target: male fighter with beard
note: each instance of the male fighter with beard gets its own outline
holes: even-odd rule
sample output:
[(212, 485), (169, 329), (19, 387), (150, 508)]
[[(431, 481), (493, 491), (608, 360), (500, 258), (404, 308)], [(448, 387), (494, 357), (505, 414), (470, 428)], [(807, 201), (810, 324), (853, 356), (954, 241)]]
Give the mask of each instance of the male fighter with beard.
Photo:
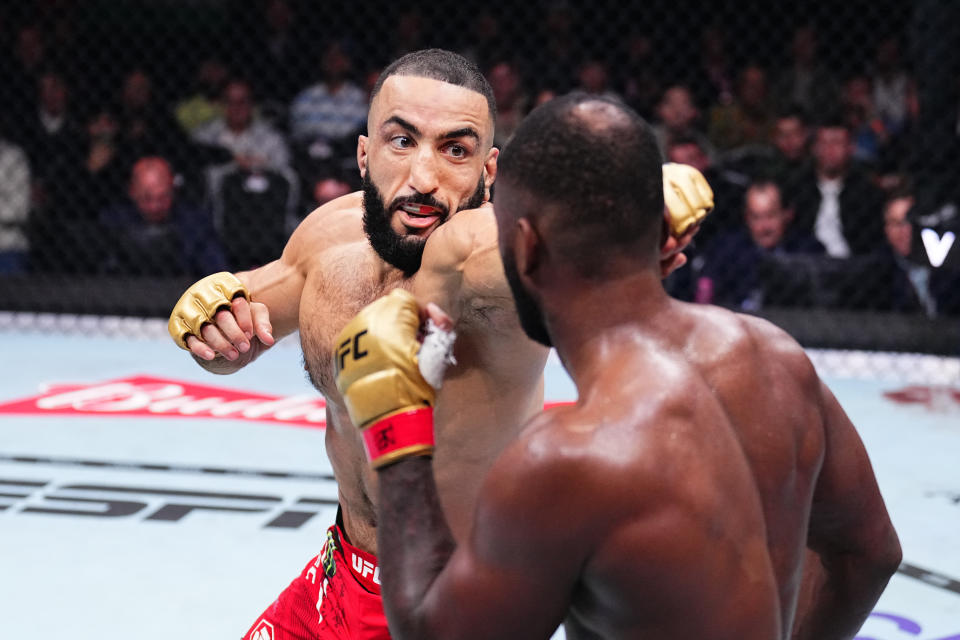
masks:
[[(438, 438), (435, 461), (430, 431), (436, 371), (421, 373), (429, 357), (418, 341), (420, 306), (408, 292), (394, 291), (362, 310), (336, 339), (363, 345), (337, 360), (337, 384), (353, 421), (371, 443), (370, 464), (380, 472), (377, 531), (386, 613), (394, 639), (548, 638), (564, 618), (568, 639), (628, 638), (756, 640), (853, 638), (900, 562), (901, 552), (865, 451), (855, 429), (796, 342), (767, 322), (714, 307), (671, 300), (662, 287), (658, 253), (663, 202), (660, 157), (653, 131), (630, 108), (612, 100), (575, 93), (538, 107), (520, 126), (502, 154), (495, 206), (502, 260), (524, 331), (539, 343), (554, 346), (579, 390), (577, 404), (547, 410), (531, 420), (491, 465), (478, 492), (470, 533), (447, 529), (443, 497), (434, 480), (434, 466), (454, 443)], [(379, 445), (388, 440), (405, 443), (404, 451)], [(453, 325), (428, 306), (437, 324)]]
[[(350, 194), (316, 209), (293, 233), (280, 259), (250, 272), (211, 275), (190, 287), (170, 315), (170, 335), (203, 366), (214, 373), (230, 373), (246, 365), (277, 340), (299, 328), (305, 363), (311, 380), (327, 399), (326, 447), (339, 487), (340, 515), (322, 551), (247, 633), (250, 638), (270, 632), (275, 639), (313, 637), (387, 638), (388, 634), (379, 596), (380, 584), (376, 553), (375, 475), (366, 464), (363, 442), (351, 422), (333, 378), (333, 353), (336, 335), (363, 306), (397, 287), (450, 309), (458, 321), (457, 366), (451, 370), (437, 402), (437, 439), (445, 452), (434, 461), (440, 496), (455, 535), (467, 531), (478, 484), (491, 460), (515, 434), (518, 426), (543, 407), (542, 374), (548, 350), (528, 339), (520, 329), (499, 259), (495, 219), (486, 201), (496, 173), (497, 149), (492, 148), (495, 108), (490, 87), (477, 68), (458, 55), (438, 49), (411, 53), (386, 68), (374, 88), (366, 135), (358, 141), (358, 160), (364, 186), (363, 194)], [(663, 250), (665, 271), (682, 264), (681, 249), (693, 231), (684, 232), (712, 206), (697, 187), (705, 185), (700, 175), (683, 167), (667, 167), (684, 201), (674, 206), (676, 235), (666, 234)]]

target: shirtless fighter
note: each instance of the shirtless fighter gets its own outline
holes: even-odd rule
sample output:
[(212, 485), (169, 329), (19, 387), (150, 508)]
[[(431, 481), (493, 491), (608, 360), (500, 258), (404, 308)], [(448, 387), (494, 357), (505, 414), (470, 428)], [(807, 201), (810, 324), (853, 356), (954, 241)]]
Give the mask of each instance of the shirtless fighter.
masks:
[[(361, 348), (338, 360), (337, 382), (353, 420), (370, 438), (370, 458), (380, 477), (377, 528), (385, 608), (394, 639), (548, 638), (564, 618), (568, 638), (700, 638), (744, 640), (853, 638), (900, 562), (901, 551), (863, 446), (853, 426), (795, 341), (767, 322), (714, 307), (687, 304), (669, 298), (661, 285), (658, 253), (663, 202), (659, 151), (650, 127), (628, 108), (611, 100), (575, 94), (540, 106), (523, 122), (500, 157), (500, 176), (494, 205), (503, 263), (523, 329), (535, 341), (555, 347), (578, 389), (578, 403), (537, 414), (492, 464), (479, 490), (470, 534), (448, 529), (443, 491), (434, 484), (434, 467), (455, 444), (438, 432), (435, 459), (431, 459), (430, 422), (434, 392), (419, 371), (418, 304), (410, 294), (397, 290), (368, 307), (349, 323), (337, 341), (358, 340)], [(432, 309), (438, 323), (453, 325)]]
[[(500, 263), (494, 215), (486, 201), (496, 173), (498, 150), (492, 147), (495, 111), (491, 88), (477, 69), (457, 54), (431, 49), (406, 55), (385, 69), (374, 89), (368, 120), (368, 134), (358, 140), (358, 161), (364, 185), (363, 192), (345, 196), (314, 210), (294, 232), (280, 259), (250, 272), (210, 275), (189, 288), (169, 318), (172, 338), (209, 371), (228, 374), (246, 365), (279, 339), (299, 329), (307, 373), (327, 400), (326, 448), (339, 486), (340, 515), (321, 553), (249, 630), (247, 637), (298, 638), (388, 638), (380, 597), (376, 553), (375, 474), (367, 468), (363, 444), (334, 385), (332, 352), (337, 334), (363, 306), (396, 287), (411, 291), (419, 300), (440, 302), (458, 320), (457, 366), (450, 371), (436, 410), (437, 437), (442, 449), (434, 467), (442, 501), (454, 535), (467, 531), (478, 484), (493, 457), (517, 431), (517, 427), (543, 407), (542, 372), (548, 350), (529, 340), (520, 328)], [(712, 203), (704, 178), (688, 167), (667, 164), (663, 169), (671, 186), (673, 234), (664, 234), (664, 273), (683, 263), (681, 250)]]

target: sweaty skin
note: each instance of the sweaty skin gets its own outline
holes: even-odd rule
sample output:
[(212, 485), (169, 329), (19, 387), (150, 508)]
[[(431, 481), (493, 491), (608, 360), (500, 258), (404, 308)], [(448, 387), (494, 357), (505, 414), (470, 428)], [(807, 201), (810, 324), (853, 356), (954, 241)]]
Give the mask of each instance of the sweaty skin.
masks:
[[(684, 303), (670, 298), (660, 282), (649, 222), (621, 245), (614, 236), (624, 219), (606, 210), (607, 204), (648, 217), (655, 202), (636, 212), (625, 199), (635, 181), (649, 185), (656, 143), (646, 124), (619, 102), (571, 95), (538, 108), (518, 129), (505, 152), (506, 179), (498, 184), (496, 210), (505, 269), (527, 332), (553, 344), (578, 390), (578, 403), (545, 411), (531, 420), (492, 465), (479, 492), (471, 533), (454, 537), (446, 527), (428, 457), (410, 457), (380, 468), (379, 537), (385, 611), (395, 640), (514, 638), (546, 639), (564, 619), (569, 639), (852, 640), (900, 562), (901, 550), (860, 437), (794, 339), (765, 321), (714, 307)], [(584, 154), (606, 167), (630, 166), (557, 196), (538, 180), (567, 171)], [(577, 214), (591, 207), (611, 246), (597, 268), (576, 243)], [(541, 142), (566, 132), (577, 142), (544, 158)]]
[[(404, 213), (391, 211), (394, 231), (429, 236), (420, 270), (409, 278), (380, 258), (371, 246), (362, 226), (362, 195), (357, 193), (344, 196), (312, 212), (292, 235), (280, 259), (255, 270), (236, 274), (249, 290), (253, 305), (239, 298), (201, 331), (204, 341), (191, 337), (186, 341), (199, 363), (210, 371), (227, 374), (248, 364), (273, 342), (299, 329), (307, 373), (327, 401), (326, 447), (337, 481), (346, 534), (354, 546), (376, 554), (375, 475), (368, 467), (360, 436), (352, 426), (333, 379), (332, 357), (335, 336), (362, 307), (398, 286), (412, 291), (422, 303), (435, 302), (450, 310), (458, 324), (457, 361), (437, 399), (437, 443), (443, 450), (434, 467), (442, 499), (455, 533), (465, 532), (482, 473), (520, 425), (543, 406), (542, 373), (548, 351), (526, 338), (519, 326), (497, 252), (497, 227), (490, 207), (456, 212), (475, 190), (482, 173), (488, 190), (495, 175), (496, 150), (488, 150), (493, 131), (483, 95), (441, 81), (409, 76), (388, 77), (370, 110), (369, 137), (361, 137), (358, 153), (361, 172), (369, 171), (386, 204), (415, 192), (432, 195), (452, 212), (448, 220), (425, 229), (404, 227)], [(206, 360), (244, 341), (245, 331), (250, 349)]]
[[(427, 459), (410, 459), (382, 470), (382, 533), (399, 552), (391, 554), (381, 538), (386, 608), (396, 638), (547, 638), (564, 618), (568, 638), (694, 638), (761, 640), (791, 637), (807, 545), (827, 563), (862, 577), (847, 588), (852, 595), (813, 624), (802, 604), (797, 628), (810, 624), (815, 633), (798, 633), (795, 638), (853, 637), (899, 562), (899, 547), (859, 436), (797, 343), (767, 322), (719, 309), (667, 300), (650, 316), (623, 302), (623, 291), (597, 287), (593, 293), (578, 291), (583, 347), (565, 352), (562, 339), (552, 336), (579, 390), (579, 403), (537, 415), (494, 464), (481, 491), (472, 533), (451, 552), (452, 540), (436, 532), (436, 506), (410, 507), (410, 495), (431, 496)], [(822, 634), (845, 624), (850, 635)]]
[[(434, 302), (450, 312), (457, 324), (456, 367), (450, 370), (438, 399), (435, 418), (438, 453), (433, 469), (450, 526), (457, 536), (468, 531), (477, 489), (488, 465), (524, 422), (543, 406), (543, 369), (548, 351), (527, 338), (521, 331), (498, 253), (496, 223), (490, 206), (456, 212), (472, 195), (481, 176), (488, 192), (496, 173), (496, 150), (489, 149), (492, 132), (487, 103), (481, 94), (440, 81), (412, 76), (389, 77), (371, 106), (367, 135), (359, 138), (358, 161), (362, 175), (369, 171), (387, 206), (397, 197), (429, 193), (454, 214), (425, 228), (404, 226), (405, 213), (392, 210), (391, 226), (396, 232), (428, 237), (420, 270), (409, 277), (380, 258), (371, 246), (362, 226), (363, 206), (360, 192), (343, 196), (313, 211), (296, 229), (279, 259), (255, 270), (235, 274), (250, 291), (251, 303), (239, 297), (201, 330), (202, 340), (190, 335), (186, 342), (199, 365), (215, 373), (231, 373), (245, 366), (280, 339), (299, 329), (305, 367), (312, 382), (327, 400), (326, 448), (337, 480), (346, 534), (354, 546), (376, 554), (376, 476), (369, 470), (359, 433), (352, 427), (333, 379), (334, 337), (362, 307), (398, 286), (410, 290), (422, 304)], [(679, 238), (666, 234), (661, 249), (663, 276), (686, 262), (683, 250), (696, 231), (695, 226)]]

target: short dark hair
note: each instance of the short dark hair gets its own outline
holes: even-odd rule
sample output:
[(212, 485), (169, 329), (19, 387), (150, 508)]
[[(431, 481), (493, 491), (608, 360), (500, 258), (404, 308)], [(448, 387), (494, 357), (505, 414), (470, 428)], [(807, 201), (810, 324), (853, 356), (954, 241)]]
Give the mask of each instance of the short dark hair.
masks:
[(817, 130), (828, 129), (842, 129), (852, 135), (851, 127), (844, 117), (843, 113), (837, 110), (831, 110), (819, 117), (817, 121)]
[(791, 119), (796, 119), (799, 121), (805, 126), (809, 124), (810, 118), (805, 108), (801, 105), (797, 103), (791, 103), (779, 109), (776, 115), (776, 120)]
[[(521, 124), (500, 156), (498, 179), (527, 193), (545, 206), (537, 210), (548, 219), (550, 242), (580, 275), (588, 278), (606, 275), (611, 253), (643, 259), (655, 257), (661, 236), (664, 206), (661, 153), (651, 128), (635, 111), (617, 100), (575, 92), (548, 102), (534, 109)], [(601, 109), (591, 111), (577, 110), (582, 105), (595, 105)]]
[(397, 75), (422, 77), (436, 80), (463, 87), (483, 95), (487, 102), (492, 123), (495, 127), (497, 114), (495, 100), (491, 86), (476, 64), (459, 54), (447, 50), (434, 48), (411, 52), (397, 59), (384, 69), (373, 86), (370, 99), (371, 103), (378, 94), (387, 78)]

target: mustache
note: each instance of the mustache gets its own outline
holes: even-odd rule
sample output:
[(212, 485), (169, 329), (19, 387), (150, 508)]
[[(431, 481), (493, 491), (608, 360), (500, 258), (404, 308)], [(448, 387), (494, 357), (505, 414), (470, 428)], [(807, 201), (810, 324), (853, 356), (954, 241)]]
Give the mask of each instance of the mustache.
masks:
[(397, 209), (404, 205), (409, 204), (426, 205), (434, 208), (441, 212), (445, 218), (449, 212), (446, 206), (439, 202), (431, 194), (423, 194), (418, 192), (412, 195), (397, 197), (390, 204), (388, 210), (392, 211)]

